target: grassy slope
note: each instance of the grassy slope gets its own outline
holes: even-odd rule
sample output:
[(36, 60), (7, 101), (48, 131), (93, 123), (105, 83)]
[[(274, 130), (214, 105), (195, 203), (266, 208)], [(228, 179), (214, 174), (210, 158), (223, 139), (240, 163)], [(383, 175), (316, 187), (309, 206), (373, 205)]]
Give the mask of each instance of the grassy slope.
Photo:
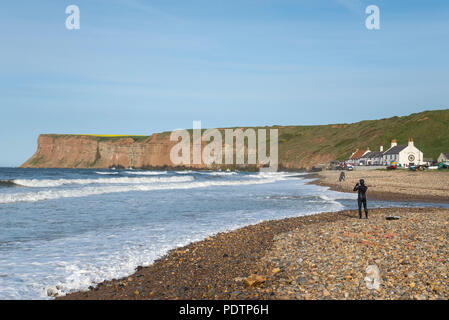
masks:
[[(399, 145), (407, 143), (409, 136), (413, 138), (417, 147), (424, 152), (424, 156), (436, 159), (441, 152), (449, 152), (449, 109), (445, 110), (429, 111), (412, 114), (408, 116), (376, 120), (363, 121), (351, 124), (343, 124), (316, 126), (274, 126), (279, 129), (279, 154), (281, 162), (297, 161), (312, 156), (327, 154), (338, 160), (346, 159), (356, 148), (364, 148), (369, 147), (373, 151), (378, 151), (381, 144), (387, 150), (392, 139), (397, 139)], [(91, 138), (103, 141), (120, 139), (128, 136), (136, 141), (144, 141), (149, 136), (101, 135), (85, 135)], [(169, 132), (163, 132), (158, 137), (168, 136)], [(60, 137), (69, 137), (74, 135), (53, 135)]]
[[(377, 120), (363, 121), (346, 125), (334, 125), (299, 127), (291, 127), (280, 130), (280, 151), (281, 159), (289, 160), (293, 159), (299, 155), (300, 157), (315, 153), (323, 154), (327, 153), (333, 155), (335, 159), (345, 159), (357, 148), (364, 148), (369, 147), (373, 151), (378, 151), (381, 144), (387, 150), (392, 139), (397, 139), (399, 145), (407, 143), (410, 137), (414, 138), (415, 144), (423, 153), (425, 157), (437, 158), (441, 151), (449, 152), (449, 109), (447, 110), (427, 111), (406, 116)], [(288, 154), (288, 149), (297, 151)]]

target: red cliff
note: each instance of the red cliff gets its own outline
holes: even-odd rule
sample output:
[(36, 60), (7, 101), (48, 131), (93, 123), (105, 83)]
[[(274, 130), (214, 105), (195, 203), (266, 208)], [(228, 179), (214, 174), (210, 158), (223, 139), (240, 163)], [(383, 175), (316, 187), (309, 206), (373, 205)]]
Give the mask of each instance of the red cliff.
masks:
[(103, 138), (95, 136), (71, 135), (40, 135), (38, 139), (38, 147), (36, 153), (27, 161), (21, 167), (46, 168), (101, 168), (120, 167), (127, 168), (132, 167), (137, 168), (170, 166), (170, 149), (176, 142), (171, 142), (168, 135), (158, 135), (154, 135), (137, 139), (130, 137)]

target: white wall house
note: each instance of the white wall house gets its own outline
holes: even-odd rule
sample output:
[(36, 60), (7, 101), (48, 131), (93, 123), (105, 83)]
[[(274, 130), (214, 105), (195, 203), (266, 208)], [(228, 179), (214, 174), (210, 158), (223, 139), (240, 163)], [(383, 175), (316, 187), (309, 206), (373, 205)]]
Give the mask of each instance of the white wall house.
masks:
[(437, 160), (439, 164), (440, 163), (449, 164), (449, 153), (441, 153)]
[(362, 156), (360, 160), (360, 163), (363, 163), (363, 165), (369, 165), (367, 166), (374, 165), (382, 165), (383, 153), (383, 146), (381, 146), (380, 149), (381, 150), (377, 152), (375, 151), (371, 151)]
[(364, 149), (362, 150), (356, 149), (356, 150), (345, 162), (346, 164), (357, 165), (365, 165), (365, 164), (362, 159), (363, 156), (370, 152), (369, 147), (368, 149)]
[(413, 139), (410, 138), (408, 144), (409, 145), (399, 145), (398, 147), (396, 140), (392, 140), (390, 148), (383, 153), (383, 158), (382, 160), (384, 165), (390, 165), (395, 161), (399, 166), (399, 164), (403, 167), (407, 167), (411, 165), (419, 165), (424, 164), (424, 160), (423, 153), (417, 148), (414, 145)]

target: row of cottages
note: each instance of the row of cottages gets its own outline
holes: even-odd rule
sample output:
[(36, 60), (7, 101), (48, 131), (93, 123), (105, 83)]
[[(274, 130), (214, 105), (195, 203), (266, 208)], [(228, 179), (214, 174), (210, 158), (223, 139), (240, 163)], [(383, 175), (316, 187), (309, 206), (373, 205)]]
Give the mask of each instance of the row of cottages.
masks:
[(390, 148), (385, 151), (383, 150), (383, 146), (380, 146), (380, 151), (376, 152), (369, 150), (369, 148), (362, 150), (356, 150), (349, 158), (346, 163), (354, 165), (372, 165), (389, 166), (394, 162), (399, 165), (399, 164), (403, 167), (407, 167), (411, 165), (420, 165), (424, 163), (423, 153), (419, 149), (414, 146), (414, 141), (410, 137), (408, 145), (397, 145), (397, 140), (392, 140)]

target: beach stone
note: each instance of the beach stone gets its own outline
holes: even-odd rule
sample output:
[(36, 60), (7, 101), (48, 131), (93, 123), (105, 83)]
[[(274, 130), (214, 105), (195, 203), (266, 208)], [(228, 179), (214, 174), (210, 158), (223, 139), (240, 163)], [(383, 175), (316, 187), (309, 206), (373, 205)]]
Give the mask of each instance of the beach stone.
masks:
[(367, 275), (364, 279), (366, 283), (366, 287), (371, 290), (377, 290), (380, 288), (381, 280), (380, 275), (380, 271), (377, 265), (369, 265), (366, 269), (365, 271)]
[(266, 277), (259, 275), (256, 274), (252, 274), (244, 280), (244, 284), (248, 287), (254, 287), (263, 283), (266, 281)]
[(272, 274), (276, 274), (280, 272), (282, 270), (279, 268), (274, 268), (271, 270)]

